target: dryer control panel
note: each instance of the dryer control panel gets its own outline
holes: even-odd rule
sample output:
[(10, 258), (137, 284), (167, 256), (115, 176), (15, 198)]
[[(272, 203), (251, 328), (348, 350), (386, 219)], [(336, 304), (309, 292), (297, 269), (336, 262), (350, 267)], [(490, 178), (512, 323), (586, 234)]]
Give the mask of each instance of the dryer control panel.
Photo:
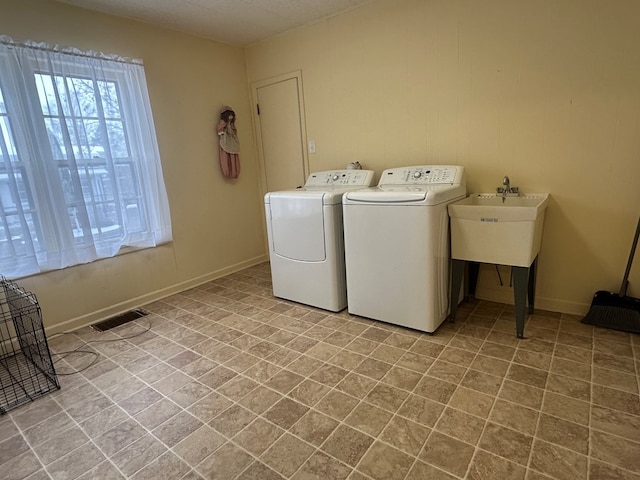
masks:
[(378, 186), (393, 185), (465, 185), (464, 171), (464, 167), (460, 166), (444, 165), (424, 165), (422, 166), (414, 166), (389, 169), (383, 171)]
[(374, 185), (373, 181), (374, 177), (374, 171), (370, 170), (337, 170), (333, 171), (329, 171), (317, 172), (310, 175), (305, 183), (305, 187), (311, 187), (334, 186), (338, 187), (359, 186), (367, 187)]

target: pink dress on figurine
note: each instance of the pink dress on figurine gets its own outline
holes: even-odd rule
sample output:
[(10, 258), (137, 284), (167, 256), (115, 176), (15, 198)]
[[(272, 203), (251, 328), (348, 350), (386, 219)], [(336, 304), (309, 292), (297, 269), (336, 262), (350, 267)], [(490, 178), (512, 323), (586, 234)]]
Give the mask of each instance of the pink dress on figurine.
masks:
[(240, 172), (239, 143), (235, 122), (236, 116), (234, 111), (228, 106), (224, 106), (221, 111), (220, 120), (217, 127), (217, 131), (219, 140), (219, 157), (221, 170), (224, 177), (232, 179), (238, 178)]

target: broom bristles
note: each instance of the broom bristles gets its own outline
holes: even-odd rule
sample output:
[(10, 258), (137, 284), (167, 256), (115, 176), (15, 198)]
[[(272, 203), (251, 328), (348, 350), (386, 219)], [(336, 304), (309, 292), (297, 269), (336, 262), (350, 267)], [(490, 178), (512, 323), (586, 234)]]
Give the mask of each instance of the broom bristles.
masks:
[(581, 323), (606, 328), (632, 333), (640, 333), (640, 314), (637, 310), (626, 308), (607, 305), (592, 305), (588, 313), (581, 321)]

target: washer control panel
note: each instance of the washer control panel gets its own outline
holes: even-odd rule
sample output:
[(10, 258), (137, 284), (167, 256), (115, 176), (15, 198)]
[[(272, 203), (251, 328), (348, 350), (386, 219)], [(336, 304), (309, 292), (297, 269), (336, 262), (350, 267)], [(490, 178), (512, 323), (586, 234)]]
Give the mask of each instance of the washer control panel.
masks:
[(430, 165), (426, 166), (416, 166), (395, 168), (384, 170), (380, 179), (379, 186), (390, 185), (432, 185), (436, 184), (443, 185), (465, 184), (464, 177), (464, 167), (460, 166), (442, 165)]
[(335, 187), (361, 186), (365, 187), (374, 185), (373, 181), (374, 177), (374, 171), (370, 170), (337, 170), (333, 171), (326, 171), (313, 173), (308, 178), (305, 187), (337, 186)]

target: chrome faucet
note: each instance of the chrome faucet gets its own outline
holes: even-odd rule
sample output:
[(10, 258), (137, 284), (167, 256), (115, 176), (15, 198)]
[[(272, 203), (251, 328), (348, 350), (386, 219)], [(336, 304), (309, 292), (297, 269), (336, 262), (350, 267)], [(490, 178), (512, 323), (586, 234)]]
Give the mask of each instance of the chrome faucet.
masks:
[(518, 187), (512, 187), (510, 184), (510, 180), (508, 176), (503, 176), (502, 187), (496, 187), (497, 194), (501, 195), (503, 203), (506, 197), (511, 196), (519, 196), (519, 191)]
[(510, 180), (508, 176), (504, 176), (503, 181), (503, 197), (507, 196), (506, 195), (506, 194), (511, 193)]

